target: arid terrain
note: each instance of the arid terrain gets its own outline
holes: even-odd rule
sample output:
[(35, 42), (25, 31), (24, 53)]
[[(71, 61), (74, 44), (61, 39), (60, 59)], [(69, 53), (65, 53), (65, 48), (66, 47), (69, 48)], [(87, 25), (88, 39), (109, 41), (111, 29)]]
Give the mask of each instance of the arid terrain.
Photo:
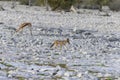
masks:
[[(0, 2), (0, 6), (1, 4), (5, 10), (0, 12), (0, 80), (120, 80), (120, 12), (114, 12), (107, 10), (109, 16), (106, 15), (106, 12), (100, 12), (97, 10), (88, 10), (84, 9), (76, 10), (80, 13), (75, 13), (69, 12), (65, 13), (58, 12), (46, 11), (45, 7), (41, 7), (33, 6), (31, 7), (23, 5), (17, 5), (13, 10), (11, 7), (11, 3), (5, 2)], [(51, 44), (56, 40), (65, 40), (66, 38), (70, 38), (70, 44), (67, 44), (61, 48), (50, 48)], [(32, 31), (33, 35), (30, 35), (29, 27), (25, 27), (22, 32), (15, 33), (15, 31), (22, 22), (32, 22)]]

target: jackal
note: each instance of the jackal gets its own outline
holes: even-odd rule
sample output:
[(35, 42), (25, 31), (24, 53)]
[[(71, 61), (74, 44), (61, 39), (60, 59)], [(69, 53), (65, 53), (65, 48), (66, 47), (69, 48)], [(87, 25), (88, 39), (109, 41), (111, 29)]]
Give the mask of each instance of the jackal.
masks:
[(68, 38), (65, 40), (55, 40), (51, 46), (50, 47), (50, 48), (55, 47), (55, 48), (58, 47), (62, 48), (63, 45), (64, 47), (67, 43), (70, 44), (70, 42)]
[(29, 28), (30, 26), (30, 32), (32, 36), (32, 29), (31, 31), (32, 24), (30, 22), (26, 22), (21, 24), (20, 25), (18, 29), (16, 29), (16, 33), (17, 32), (24, 30), (22, 29), (28, 26)]

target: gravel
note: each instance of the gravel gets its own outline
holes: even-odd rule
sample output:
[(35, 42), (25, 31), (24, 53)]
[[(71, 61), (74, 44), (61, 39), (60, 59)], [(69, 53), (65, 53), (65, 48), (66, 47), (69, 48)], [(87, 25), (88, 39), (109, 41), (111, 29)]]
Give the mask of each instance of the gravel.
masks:
[[(39, 7), (35, 6), (31, 7), (22, 5), (18, 5), (13, 9), (11, 9), (11, 5), (12, 6), (10, 2), (0, 2), (0, 6), (1, 4), (5, 10), (6, 11), (0, 11), (0, 47), (0, 79), (9, 80), (65, 80), (119, 80), (120, 78), (120, 21), (120, 12), (116, 12), (108, 11), (110, 15), (111, 16), (105, 16), (103, 15), (107, 13), (105, 12), (100, 12), (96, 10), (90, 10), (82, 9), (78, 10), (80, 14), (70, 12), (64, 13), (48, 11), (46, 11), (44, 7)], [(71, 39), (70, 40), (70, 46), (69, 44), (65, 45), (66, 47), (65, 49), (63, 46), (61, 50), (58, 46), (58, 48), (53, 48), (51, 49), (50, 47), (54, 40), (64, 40), (67, 38)], [(22, 22), (31, 22), (32, 24), (32, 28), (33, 36), (30, 35), (30, 32), (28, 27), (24, 28), (25, 29), (21, 32), (15, 33), (15, 31)]]

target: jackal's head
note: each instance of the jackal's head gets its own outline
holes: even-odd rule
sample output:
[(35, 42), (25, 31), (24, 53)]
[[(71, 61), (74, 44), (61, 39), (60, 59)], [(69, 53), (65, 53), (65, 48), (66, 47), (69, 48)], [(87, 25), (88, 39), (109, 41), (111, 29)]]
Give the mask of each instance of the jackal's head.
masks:
[(66, 40), (69, 45), (70, 43), (69, 38), (66, 39), (68, 40)]

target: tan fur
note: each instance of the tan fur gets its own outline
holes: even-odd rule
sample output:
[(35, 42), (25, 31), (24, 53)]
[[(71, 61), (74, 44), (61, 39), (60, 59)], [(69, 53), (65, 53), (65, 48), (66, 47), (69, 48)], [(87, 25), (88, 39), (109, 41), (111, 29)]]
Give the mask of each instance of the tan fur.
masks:
[(68, 43), (69, 45), (70, 43), (68, 38), (65, 40), (55, 40), (51, 46), (50, 45), (51, 48), (54, 47), (56, 48), (57, 47), (63, 48), (61, 47), (64, 46)]
[[(24, 28), (28, 26), (28, 27), (32, 27), (32, 24), (29, 22), (25, 22), (21, 24), (20, 25), (18, 29), (16, 29), (16, 32), (22, 31), (23, 29)], [(32, 32), (30, 28), (30, 32), (32, 36)]]
[(17, 32), (18, 32), (23, 29), (23, 28), (27, 26), (31, 27), (32, 26), (31, 23), (27, 22), (23, 23), (22, 23), (16, 31)]

